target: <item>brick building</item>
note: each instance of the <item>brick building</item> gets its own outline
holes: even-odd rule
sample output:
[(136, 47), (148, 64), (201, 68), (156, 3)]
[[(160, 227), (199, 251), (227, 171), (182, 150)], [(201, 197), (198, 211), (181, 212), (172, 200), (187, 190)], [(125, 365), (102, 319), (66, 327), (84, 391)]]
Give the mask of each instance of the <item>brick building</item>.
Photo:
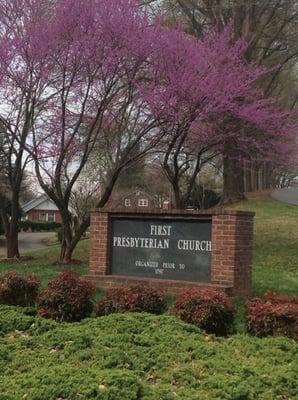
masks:
[(51, 199), (45, 194), (30, 201), (22, 206), (22, 210), (24, 215), (25, 220), (40, 222), (61, 222), (61, 215), (57, 207)]

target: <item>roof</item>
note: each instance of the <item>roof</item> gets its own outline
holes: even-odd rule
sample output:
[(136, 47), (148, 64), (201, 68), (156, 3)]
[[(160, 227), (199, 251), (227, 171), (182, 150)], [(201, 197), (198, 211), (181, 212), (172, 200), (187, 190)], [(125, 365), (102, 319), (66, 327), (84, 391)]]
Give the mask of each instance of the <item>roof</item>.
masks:
[(41, 204), (46, 201), (53, 201), (45, 194), (42, 195), (22, 205), (22, 211), (26, 213), (35, 208)]
[(149, 197), (153, 199), (155, 199), (155, 196), (154, 195), (144, 191), (140, 190), (135, 190), (135, 191), (127, 193), (123, 196), (122, 195), (121, 199), (129, 198), (128, 197), (136, 195), (136, 196), (143, 195), (145, 197)]

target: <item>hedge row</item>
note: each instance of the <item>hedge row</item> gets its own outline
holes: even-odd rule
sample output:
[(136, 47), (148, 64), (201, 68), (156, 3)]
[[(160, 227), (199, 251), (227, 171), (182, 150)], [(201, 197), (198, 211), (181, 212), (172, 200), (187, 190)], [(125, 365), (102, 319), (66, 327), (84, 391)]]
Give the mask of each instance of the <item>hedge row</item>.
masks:
[[(33, 232), (50, 231), (57, 231), (60, 227), (61, 229), (61, 223), (54, 222), (50, 222), (30, 221), (19, 221), (18, 225), (19, 231), (23, 231), (25, 232), (29, 231)], [(4, 229), (0, 220), (0, 235), (4, 235)]]
[[(11, 305), (30, 306), (37, 305), (37, 313), (44, 318), (70, 322), (78, 321), (90, 315), (94, 309), (97, 316), (102, 316), (117, 312), (147, 312), (157, 314), (163, 313), (167, 308), (165, 292), (149, 286), (136, 285), (130, 286), (121, 286), (107, 290), (105, 297), (94, 306), (95, 287), (89, 282), (71, 271), (63, 271), (55, 279), (48, 283), (47, 287), (40, 291), (40, 281), (38, 277), (30, 275), (26, 275), (16, 272), (8, 272), (0, 278), (0, 303)], [(228, 297), (221, 291), (214, 289), (194, 289), (183, 290), (177, 297), (171, 311), (173, 313), (184, 321), (195, 325), (209, 333), (222, 336), (232, 333), (235, 311)], [(298, 298), (267, 293), (263, 298), (254, 298), (247, 303), (247, 320), (248, 332), (258, 337), (283, 335), (298, 340)]]
[(33, 232), (48, 231), (54, 231), (59, 230), (57, 229), (61, 227), (61, 223), (53, 222), (48, 222), (30, 221), (19, 221), (19, 230), (26, 232), (30, 230)]

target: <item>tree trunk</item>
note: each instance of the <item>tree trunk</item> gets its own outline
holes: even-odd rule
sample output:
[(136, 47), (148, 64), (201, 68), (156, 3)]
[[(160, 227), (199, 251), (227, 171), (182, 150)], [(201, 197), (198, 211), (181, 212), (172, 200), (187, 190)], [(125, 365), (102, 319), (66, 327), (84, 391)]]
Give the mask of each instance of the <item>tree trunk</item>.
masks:
[(179, 184), (175, 181), (173, 181), (171, 182), (173, 189), (175, 204), (175, 208), (178, 209), (183, 209), (184, 207), (184, 203), (182, 199), (181, 193), (179, 188)]
[(14, 229), (12, 229), (10, 234), (6, 236), (7, 250), (7, 258), (20, 258), (19, 250), (18, 245), (18, 232), (15, 233)]
[(7, 257), (10, 258), (20, 258), (20, 256), (18, 244), (18, 231), (19, 209), (19, 205), (18, 198), (17, 194), (12, 196), (11, 205), (11, 215), (8, 224), (8, 231), (6, 232), (7, 250)]
[[(86, 231), (90, 224), (90, 216), (86, 217), (81, 223), (73, 233), (71, 217), (67, 209), (60, 213), (62, 217), (62, 227), (63, 227), (61, 248), (60, 253), (59, 263), (64, 264), (69, 264), (72, 262), (72, 258), (73, 252), (81, 238)], [(97, 207), (101, 208), (106, 204), (109, 199), (113, 189), (115, 183), (118, 177), (118, 175), (112, 178), (110, 184), (106, 188), (103, 194), (101, 199), (97, 205)]]
[(243, 161), (238, 159), (237, 158), (237, 153), (230, 144), (229, 146), (225, 146), (225, 150), (223, 162), (223, 192), (221, 202), (221, 204), (233, 203), (245, 199), (244, 188), (244, 174)]
[(70, 242), (66, 240), (63, 238), (62, 240), (60, 254), (59, 262), (62, 264), (70, 264), (72, 260), (72, 257), (73, 249)]
[(259, 189), (259, 174), (258, 169), (260, 168), (256, 165), (255, 164), (255, 168), (253, 172), (254, 172), (254, 191), (258, 191)]
[(67, 239), (66, 237), (63, 237), (61, 245), (60, 258), (59, 262), (63, 264), (67, 264), (71, 263), (72, 259), (73, 252), (81, 238), (86, 231), (87, 229), (90, 225), (90, 216), (88, 216), (80, 225), (72, 236), (72, 237)]
[(263, 172), (262, 165), (260, 165), (258, 171), (258, 190), (263, 190)]
[(71, 259), (73, 250), (72, 245), (73, 236), (72, 223), (72, 217), (68, 210), (69, 209), (63, 209), (62, 211), (61, 209), (62, 227), (62, 240), (61, 245), (59, 262), (62, 264), (67, 264), (71, 263)]
[(252, 188), (251, 186), (252, 189), (252, 192), (256, 191), (257, 184), (256, 181), (256, 166), (255, 162), (252, 166), (251, 175), (251, 180), (252, 186), (251, 184)]
[(247, 192), (251, 192), (252, 190), (251, 172), (252, 167), (252, 163), (249, 161), (248, 161), (244, 163), (244, 191)]
[[(72, 256), (75, 249), (78, 243), (85, 232), (90, 225), (90, 215), (85, 218), (76, 229), (73, 229), (72, 224), (72, 217), (70, 213), (67, 208), (62, 209), (58, 207), (60, 209), (62, 220), (62, 240), (59, 261), (59, 263), (64, 264), (70, 264), (72, 261)], [(105, 206), (109, 199), (113, 190), (115, 184), (118, 178), (121, 171), (119, 170), (114, 174), (106, 188), (100, 200), (95, 207), (100, 208)], [(49, 192), (48, 195), (51, 197)], [(60, 204), (55, 204), (58, 206)], [(66, 202), (63, 203), (66, 204)]]

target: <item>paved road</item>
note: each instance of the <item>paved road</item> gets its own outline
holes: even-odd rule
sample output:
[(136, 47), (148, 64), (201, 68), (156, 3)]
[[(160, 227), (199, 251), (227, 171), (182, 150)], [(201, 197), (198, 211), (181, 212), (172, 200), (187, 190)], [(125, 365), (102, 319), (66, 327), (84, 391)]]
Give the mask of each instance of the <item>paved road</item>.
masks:
[(273, 190), (272, 194), (271, 195), (273, 199), (286, 203), (296, 205), (298, 205), (298, 187), (296, 188), (291, 188), (279, 189)]
[[(24, 254), (25, 253), (31, 250), (42, 248), (47, 246), (45, 242), (54, 238), (55, 237), (55, 233), (51, 232), (36, 232), (34, 233), (20, 233), (19, 236), (19, 247), (20, 253)], [(0, 236), (0, 257), (6, 256), (6, 249), (5, 238), (2, 236)]]

